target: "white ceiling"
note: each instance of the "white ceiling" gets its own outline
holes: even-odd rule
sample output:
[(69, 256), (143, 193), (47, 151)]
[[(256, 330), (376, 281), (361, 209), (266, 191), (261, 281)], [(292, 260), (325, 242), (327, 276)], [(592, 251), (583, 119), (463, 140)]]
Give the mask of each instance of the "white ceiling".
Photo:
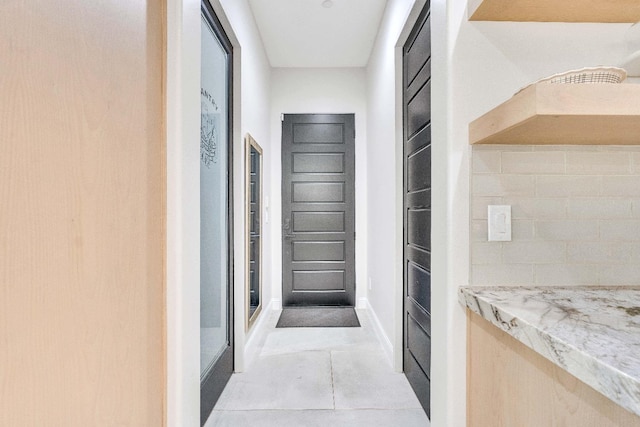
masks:
[(322, 6), (323, 0), (249, 0), (259, 30), (270, 62), (273, 67), (361, 67), (366, 66), (377, 34), (387, 0), (332, 0), (333, 5), (330, 9)]

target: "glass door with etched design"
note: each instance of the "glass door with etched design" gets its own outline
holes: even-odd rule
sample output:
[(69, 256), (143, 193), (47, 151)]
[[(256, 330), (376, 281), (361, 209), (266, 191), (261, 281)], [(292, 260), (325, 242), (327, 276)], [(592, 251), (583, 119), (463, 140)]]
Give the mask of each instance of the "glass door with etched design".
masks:
[(233, 366), (233, 350), (231, 304), (231, 252), (232, 248), (230, 224), (231, 212), (230, 152), (231, 108), (230, 86), (231, 82), (231, 48), (213, 11), (205, 0), (202, 7), (201, 82), (200, 94), (201, 110), (200, 151), (200, 321), (201, 355), (200, 371), (201, 379), (201, 422), (204, 423), (231, 374)]

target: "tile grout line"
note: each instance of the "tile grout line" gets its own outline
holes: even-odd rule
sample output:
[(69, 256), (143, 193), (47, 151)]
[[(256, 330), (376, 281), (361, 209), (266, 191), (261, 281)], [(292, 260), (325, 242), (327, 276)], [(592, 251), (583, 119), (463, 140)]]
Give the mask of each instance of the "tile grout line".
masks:
[(330, 362), (330, 371), (331, 377), (332, 397), (332, 402), (334, 412), (336, 408), (335, 401), (335, 389), (334, 382), (333, 365), (333, 361), (332, 359), (333, 355), (333, 351), (329, 350)]

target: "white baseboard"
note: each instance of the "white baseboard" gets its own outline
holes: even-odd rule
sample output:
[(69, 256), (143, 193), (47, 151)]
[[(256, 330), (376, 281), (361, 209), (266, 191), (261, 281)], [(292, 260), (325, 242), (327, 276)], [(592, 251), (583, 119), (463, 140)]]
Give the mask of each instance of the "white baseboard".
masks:
[(367, 298), (359, 298), (357, 302), (356, 308), (359, 309), (367, 309), (368, 307), (368, 302)]
[(265, 338), (265, 333), (264, 331), (270, 311), (273, 310), (274, 300), (271, 300), (267, 306), (262, 309), (256, 321), (249, 332), (245, 347), (245, 369), (253, 362), (258, 352), (258, 347), (261, 340)]
[(366, 298), (362, 298), (365, 300), (365, 304), (369, 318), (371, 319), (373, 328), (376, 335), (384, 351), (384, 352), (393, 367), (394, 355), (392, 343), (391, 341), (385, 332), (378, 317)]
[(281, 310), (282, 308), (282, 303), (281, 299), (278, 299), (274, 298), (273, 300), (272, 298), (270, 305), (272, 310)]

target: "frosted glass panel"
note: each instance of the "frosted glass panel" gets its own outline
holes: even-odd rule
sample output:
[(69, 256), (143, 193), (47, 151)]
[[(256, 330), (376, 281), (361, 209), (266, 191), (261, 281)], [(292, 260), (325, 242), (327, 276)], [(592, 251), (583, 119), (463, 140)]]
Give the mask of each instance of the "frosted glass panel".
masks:
[(227, 293), (228, 271), (228, 236), (227, 232), (228, 192), (227, 179), (228, 171), (227, 156), (228, 130), (227, 55), (210, 26), (203, 17), (202, 25), (201, 125), (200, 156), (200, 212), (201, 216), (200, 241), (200, 289), (201, 305), (200, 309), (201, 345), (201, 379), (205, 376), (229, 344), (228, 329), (228, 297)]

